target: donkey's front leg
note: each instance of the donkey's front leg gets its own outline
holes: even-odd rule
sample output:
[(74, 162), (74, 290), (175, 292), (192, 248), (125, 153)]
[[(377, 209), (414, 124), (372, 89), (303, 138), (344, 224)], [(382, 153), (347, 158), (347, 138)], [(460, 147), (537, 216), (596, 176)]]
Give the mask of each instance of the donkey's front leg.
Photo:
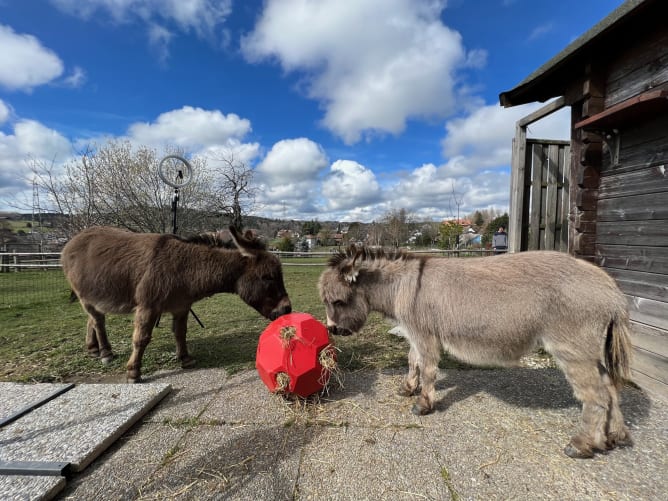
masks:
[(400, 389), (399, 394), (405, 396), (413, 396), (418, 392), (420, 384), (420, 375), (419, 356), (417, 351), (411, 343), (408, 355), (408, 363), (409, 369), (407, 374)]
[(418, 355), (421, 383), (422, 386), (421, 391), (412, 409), (412, 413), (418, 415), (424, 415), (432, 412), (434, 407), (435, 393), (435, 382), (438, 375), (438, 363), (440, 359), (440, 342), (435, 338), (420, 339), (418, 344), (415, 347)]
[(197, 361), (189, 355), (186, 342), (187, 324), (189, 309), (184, 312), (173, 313), (172, 330), (175, 338), (176, 346), (176, 357), (180, 362), (182, 368), (188, 368), (194, 366)]
[(141, 307), (138, 307), (135, 313), (133, 339), (133, 350), (127, 364), (127, 383), (139, 383), (141, 379), (141, 367), (143, 354), (146, 347), (150, 342), (153, 328), (156, 323), (159, 316), (159, 312), (154, 312)]

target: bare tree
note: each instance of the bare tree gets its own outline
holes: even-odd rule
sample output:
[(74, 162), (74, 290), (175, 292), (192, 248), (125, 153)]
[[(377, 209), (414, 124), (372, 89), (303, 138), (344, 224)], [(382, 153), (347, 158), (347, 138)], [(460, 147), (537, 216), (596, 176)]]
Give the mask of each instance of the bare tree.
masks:
[(240, 231), (243, 229), (243, 216), (251, 211), (255, 203), (256, 189), (252, 184), (254, 171), (242, 161), (234, 157), (234, 153), (228, 153), (221, 157), (213, 159), (210, 168), (213, 176), (212, 197), (211, 202), (213, 210), (221, 214), (228, 219), (228, 223)]
[[(452, 185), (452, 192), (451, 196), (449, 200), (449, 208), (451, 213), (456, 216), (456, 220), (459, 225), (460, 221), (460, 209), (463, 204), (463, 195), (455, 191), (455, 183), (453, 180)], [(451, 203), (454, 203), (456, 210), (456, 214), (453, 210)]]
[[(127, 141), (110, 141), (98, 148), (90, 146), (77, 158), (62, 166), (32, 160), (31, 167), (33, 178), (46, 197), (49, 210), (66, 216), (63, 231), (69, 236), (86, 227), (94, 225), (112, 225), (137, 231), (154, 232), (171, 232), (171, 218), (173, 190), (159, 179), (157, 168), (160, 160), (155, 150), (144, 146), (135, 148)], [(188, 230), (196, 228), (195, 216), (208, 195), (206, 189), (210, 184), (203, 159), (193, 159), (193, 181), (182, 189), (179, 195), (181, 211), (181, 227)], [(164, 154), (183, 154), (172, 149)]]
[(397, 247), (406, 242), (409, 232), (409, 228), (412, 218), (405, 208), (394, 209), (385, 214), (383, 221), (386, 227), (386, 233), (392, 246)]

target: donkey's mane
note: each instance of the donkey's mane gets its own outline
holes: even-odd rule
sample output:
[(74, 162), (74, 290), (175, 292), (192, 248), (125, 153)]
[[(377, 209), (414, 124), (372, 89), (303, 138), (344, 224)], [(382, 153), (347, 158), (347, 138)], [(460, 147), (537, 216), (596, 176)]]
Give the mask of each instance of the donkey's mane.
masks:
[[(183, 237), (176, 236), (176, 238), (186, 243), (229, 249), (235, 249), (237, 248), (232, 239), (224, 239), (222, 232), (209, 232)], [(248, 234), (243, 239), (246, 247), (256, 250), (266, 250), (266, 246), (259, 238), (248, 238)]]
[(212, 233), (203, 233), (183, 237), (177, 236), (175, 237), (182, 242), (199, 245), (205, 245), (211, 247), (234, 248), (234, 244), (232, 240), (223, 240), (220, 234), (211, 232)]
[(420, 257), (408, 253), (400, 249), (395, 249), (375, 248), (350, 246), (344, 251), (339, 251), (329, 258), (329, 267), (336, 267), (347, 259), (355, 259), (358, 261), (372, 261), (383, 260), (392, 261), (417, 259)]

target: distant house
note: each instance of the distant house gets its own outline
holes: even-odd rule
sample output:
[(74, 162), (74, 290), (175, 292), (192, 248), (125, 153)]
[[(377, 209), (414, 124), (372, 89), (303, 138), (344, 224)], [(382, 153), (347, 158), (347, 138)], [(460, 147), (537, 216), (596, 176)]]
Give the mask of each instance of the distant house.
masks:
[(282, 229), (277, 232), (276, 237), (276, 238), (281, 239), (286, 238), (291, 239), (300, 237), (298, 233), (288, 229)]
[[(509, 241), (511, 252), (535, 248), (555, 248), (596, 263), (613, 276), (627, 297), (634, 329), (633, 342), (635, 349), (633, 372), (635, 382), (664, 397), (668, 395), (668, 0), (629, 0), (513, 88), (500, 94), (500, 104), (506, 107), (555, 99), (517, 124), (513, 150)], [(571, 112), (571, 140), (565, 144), (541, 144), (526, 139), (526, 126), (567, 105)], [(534, 201), (543, 208), (533, 210)]]

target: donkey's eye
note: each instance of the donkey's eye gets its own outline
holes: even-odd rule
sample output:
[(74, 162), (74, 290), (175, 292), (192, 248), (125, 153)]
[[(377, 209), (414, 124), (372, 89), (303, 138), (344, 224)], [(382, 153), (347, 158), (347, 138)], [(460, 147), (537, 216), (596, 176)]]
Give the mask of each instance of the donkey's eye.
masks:
[(343, 306), (345, 305), (344, 301), (340, 300), (337, 300), (332, 303), (333, 306)]

